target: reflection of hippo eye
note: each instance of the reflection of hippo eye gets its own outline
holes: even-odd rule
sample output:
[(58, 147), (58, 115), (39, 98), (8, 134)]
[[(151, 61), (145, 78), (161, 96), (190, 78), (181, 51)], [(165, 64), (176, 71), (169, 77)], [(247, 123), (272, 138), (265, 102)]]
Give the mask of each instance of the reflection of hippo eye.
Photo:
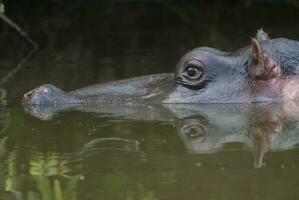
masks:
[(188, 125), (184, 125), (181, 129), (181, 132), (191, 138), (192, 138), (196, 139), (194, 138), (205, 137), (206, 135), (206, 133), (204, 129), (201, 125), (197, 124), (186, 124)]

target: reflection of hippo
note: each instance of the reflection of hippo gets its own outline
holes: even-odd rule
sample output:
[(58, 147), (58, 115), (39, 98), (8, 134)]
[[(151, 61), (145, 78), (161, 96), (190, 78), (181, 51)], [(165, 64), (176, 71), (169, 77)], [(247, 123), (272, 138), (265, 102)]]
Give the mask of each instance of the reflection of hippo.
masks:
[[(184, 104), (167, 104), (151, 106), (95, 105), (82, 105), (71, 109), (85, 112), (100, 113), (99, 117), (108, 117), (142, 121), (158, 121), (175, 126), (178, 130), (178, 134), (188, 152), (203, 154), (212, 153), (225, 150), (234, 150), (225, 146), (225, 144), (232, 143), (242, 144), (242, 147), (253, 149), (256, 157), (255, 166), (260, 167), (265, 153), (269, 151), (279, 151), (294, 148), (299, 142), (298, 126), (299, 112), (299, 105), (295, 102), (290, 101), (285, 103), (265, 104), (208, 104), (204, 105)], [(24, 108), (32, 115), (41, 119), (51, 119), (53, 115), (60, 111), (67, 111), (68, 109), (56, 107), (52, 105), (31, 105)]]
[(58, 105), (75, 104), (144, 104), (171, 103), (233, 103), (240, 102), (245, 103), (271, 101), (279, 102), (287, 100), (299, 98), (299, 79), (297, 76), (299, 69), (299, 42), (283, 38), (273, 39), (270, 40), (266, 33), (261, 30), (257, 34), (256, 38), (252, 39), (251, 46), (244, 48), (232, 53), (219, 51), (211, 48), (203, 47), (194, 49), (181, 58), (177, 66), (176, 73), (167, 73), (140, 77), (103, 84), (96, 85), (68, 92), (65, 92), (49, 84), (43, 85), (29, 92), (24, 95), (24, 102), (28, 104), (54, 104)]
[[(197, 110), (205, 114), (201, 117), (195, 116), (185, 118), (179, 127), (179, 134), (189, 152), (205, 154), (225, 150), (234, 150), (229, 148), (226, 149), (224, 145), (230, 143), (238, 143), (245, 144), (245, 146), (253, 149), (255, 153), (255, 167), (261, 167), (263, 163), (263, 156), (269, 151), (279, 151), (294, 148), (299, 142), (298, 126), (299, 108), (297, 104), (293, 102), (287, 102), (289, 103), (281, 104), (259, 105), (257, 104), (249, 106), (231, 105), (214, 105), (210, 107), (204, 106), (198, 109), (194, 108), (193, 113)], [(178, 105), (173, 107), (173, 112), (181, 112), (186, 113), (186, 107)]]

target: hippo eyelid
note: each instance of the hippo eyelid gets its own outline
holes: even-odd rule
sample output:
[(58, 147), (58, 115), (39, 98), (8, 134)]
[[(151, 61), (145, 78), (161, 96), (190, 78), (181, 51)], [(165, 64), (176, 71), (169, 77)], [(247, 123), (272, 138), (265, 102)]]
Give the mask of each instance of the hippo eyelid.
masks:
[(185, 68), (189, 66), (196, 66), (201, 68), (203, 72), (204, 71), (208, 68), (207, 67), (201, 60), (197, 59), (193, 59), (186, 61), (184, 64)]
[(212, 81), (210, 80), (204, 80), (198, 83), (194, 83), (186, 82), (180, 78), (177, 78), (176, 82), (181, 85), (191, 90), (201, 90), (205, 88), (206, 88), (206, 86)]

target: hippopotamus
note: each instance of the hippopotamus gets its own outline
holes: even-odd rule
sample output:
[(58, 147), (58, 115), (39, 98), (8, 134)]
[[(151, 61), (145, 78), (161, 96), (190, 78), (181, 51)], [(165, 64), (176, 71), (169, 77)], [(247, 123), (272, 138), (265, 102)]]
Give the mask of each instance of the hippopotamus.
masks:
[(207, 47), (202, 47), (196, 48), (187, 53), (179, 60), (174, 73), (166, 73), (143, 76), (117, 81), (94, 85), (66, 92), (50, 84), (44, 84), (29, 92), (24, 95), (23, 102), (27, 104), (42, 105), (49, 104), (63, 106), (71, 105), (94, 104), (124, 104), (128, 105), (151, 104), (190, 104), (213, 103), (245, 103), (268, 102), (284, 102), (290, 100), (297, 100), (299, 97), (299, 42), (290, 39), (282, 38), (270, 39), (267, 33), (260, 29), (252, 40), (250, 45), (233, 52), (226, 52)]

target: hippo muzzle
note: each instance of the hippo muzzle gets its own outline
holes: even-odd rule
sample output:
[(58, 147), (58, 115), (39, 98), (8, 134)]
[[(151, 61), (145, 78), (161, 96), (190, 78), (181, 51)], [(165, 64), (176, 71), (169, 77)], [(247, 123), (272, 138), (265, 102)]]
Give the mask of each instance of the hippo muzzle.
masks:
[(24, 94), (23, 99), (23, 105), (53, 105), (57, 106), (70, 104), (71, 105), (94, 104), (124, 104), (128, 105), (143, 104), (162, 102), (175, 87), (175, 81), (174, 74), (170, 73), (166, 73), (162, 74), (158, 74), (139, 77), (118, 81), (94, 85), (80, 89), (66, 92), (50, 84), (44, 84)]

